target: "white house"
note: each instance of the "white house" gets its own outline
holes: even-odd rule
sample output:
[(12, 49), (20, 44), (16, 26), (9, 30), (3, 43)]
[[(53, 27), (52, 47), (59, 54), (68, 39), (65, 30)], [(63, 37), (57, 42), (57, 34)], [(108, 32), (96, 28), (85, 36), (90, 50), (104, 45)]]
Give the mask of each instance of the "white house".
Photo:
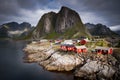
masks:
[(73, 45), (73, 40), (65, 40), (65, 41), (60, 44), (62, 44)]

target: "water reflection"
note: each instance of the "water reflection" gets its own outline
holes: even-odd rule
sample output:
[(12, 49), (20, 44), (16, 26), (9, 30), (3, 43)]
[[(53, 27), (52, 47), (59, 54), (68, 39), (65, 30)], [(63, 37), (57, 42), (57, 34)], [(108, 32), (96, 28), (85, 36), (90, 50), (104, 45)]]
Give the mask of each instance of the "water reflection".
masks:
[(28, 42), (24, 41), (17, 41), (7, 40), (4, 40), (0, 41), (0, 80), (73, 80), (73, 75), (70, 73), (62, 73), (50, 72), (46, 70), (45, 70), (36, 63), (24, 63), (23, 56), (24, 58), (24, 52), (22, 50)]

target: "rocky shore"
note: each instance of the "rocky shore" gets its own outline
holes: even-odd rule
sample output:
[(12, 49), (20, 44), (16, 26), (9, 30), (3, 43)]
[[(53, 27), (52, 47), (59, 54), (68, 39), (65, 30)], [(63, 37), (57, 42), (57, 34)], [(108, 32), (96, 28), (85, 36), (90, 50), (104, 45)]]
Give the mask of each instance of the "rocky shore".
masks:
[(81, 79), (99, 80), (118, 80), (119, 78), (119, 72), (120, 66), (119, 62), (116, 58), (111, 55), (105, 55), (99, 54), (101, 55), (90, 53), (91, 52), (80, 54), (79, 54), (72, 52), (64, 52), (60, 50), (59, 51), (60, 45), (55, 45), (49, 42), (38, 43), (34, 42), (36, 43), (31, 43), (27, 45), (24, 49), (24, 51), (26, 54), (27, 55), (25, 59), (28, 62), (36, 62), (40, 65), (44, 67), (46, 70), (55, 71), (73, 71), (74, 75), (78, 80)]

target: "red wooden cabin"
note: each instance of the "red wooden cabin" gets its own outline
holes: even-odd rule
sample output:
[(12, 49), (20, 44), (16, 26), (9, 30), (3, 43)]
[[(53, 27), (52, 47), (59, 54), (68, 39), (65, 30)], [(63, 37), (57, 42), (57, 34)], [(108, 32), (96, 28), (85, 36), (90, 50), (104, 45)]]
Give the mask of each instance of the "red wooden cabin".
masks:
[(76, 46), (76, 52), (79, 53), (86, 53), (87, 52), (87, 48), (84, 46)]
[(96, 53), (100, 53), (105, 55), (106, 54), (112, 54), (113, 53), (113, 49), (112, 48), (100, 47), (96, 47), (95, 50)]
[(61, 45), (61, 50), (66, 51), (67, 51), (67, 46), (65, 45)]
[(66, 51), (76, 51), (76, 49), (74, 45), (67, 45), (63, 44), (65, 45), (61, 45), (61, 50)]

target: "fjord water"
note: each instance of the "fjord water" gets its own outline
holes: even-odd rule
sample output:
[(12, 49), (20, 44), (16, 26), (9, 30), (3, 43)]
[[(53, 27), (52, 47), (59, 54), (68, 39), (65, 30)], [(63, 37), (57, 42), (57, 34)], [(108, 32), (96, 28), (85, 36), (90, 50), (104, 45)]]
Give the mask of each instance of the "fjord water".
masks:
[(25, 55), (23, 51), (23, 49), (26, 45), (29, 42), (25, 41), (21, 41), (5, 40), (0, 40), (0, 80), (73, 80), (73, 74), (69, 73), (65, 73), (51, 72), (48, 71), (43, 69), (43, 68), (36, 63), (24, 63), (24, 59), (23, 58)]

